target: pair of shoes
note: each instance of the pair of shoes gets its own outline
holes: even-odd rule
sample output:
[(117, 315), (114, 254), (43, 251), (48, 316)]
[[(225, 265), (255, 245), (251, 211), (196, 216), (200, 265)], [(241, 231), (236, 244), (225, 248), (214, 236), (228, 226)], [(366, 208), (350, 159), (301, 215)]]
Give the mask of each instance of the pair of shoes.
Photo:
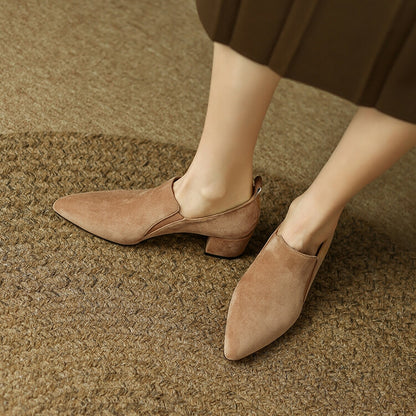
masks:
[(230, 301), (225, 332), (224, 349), (224, 356), (230, 360), (238, 360), (251, 354), (271, 343), (287, 331), (295, 322), (300, 314), (310, 288), (330, 246), (334, 233), (323, 242), (315, 255), (304, 254), (289, 246), (278, 232), (279, 226), (272, 235), (237, 285)]
[[(205, 252), (217, 256), (231, 258), (242, 254), (258, 222), (260, 214), (260, 205), (261, 177), (257, 177), (254, 182), (252, 197), (246, 202), (222, 213), (199, 218), (185, 218), (180, 213), (180, 208), (173, 191), (174, 178), (155, 188), (144, 190), (125, 190), (90, 192), (70, 195), (57, 200), (53, 207), (57, 213), (82, 228), (100, 237), (120, 244), (131, 245), (153, 237), (174, 233), (193, 233), (208, 236)], [(224, 344), (224, 356), (230, 360), (239, 360), (262, 348), (277, 339), (293, 325), (300, 314), (307, 295), (317, 272), (331, 244), (333, 234), (322, 244), (315, 256), (304, 254), (289, 246), (277, 230), (271, 236), (257, 257), (236, 286), (229, 305)]]
[(260, 212), (260, 195), (262, 179), (259, 175), (254, 181), (252, 197), (245, 203), (221, 213), (198, 218), (186, 218), (180, 214), (180, 207), (174, 195), (173, 184), (179, 177), (174, 177), (155, 188), (140, 190), (123, 190), (88, 192), (70, 195), (59, 199), (54, 203), (53, 208), (58, 214), (85, 230), (107, 240), (125, 245), (133, 245), (150, 238), (162, 235), (176, 233), (192, 233), (208, 236), (205, 252), (212, 255), (229, 258), (237, 257), (243, 253), (254, 230), (259, 220)]

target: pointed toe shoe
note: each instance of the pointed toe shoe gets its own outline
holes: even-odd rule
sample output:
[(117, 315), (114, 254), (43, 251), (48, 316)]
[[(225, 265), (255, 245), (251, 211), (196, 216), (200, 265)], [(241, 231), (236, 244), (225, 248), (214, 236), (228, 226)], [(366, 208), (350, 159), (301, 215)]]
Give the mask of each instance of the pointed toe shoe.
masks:
[(288, 245), (277, 229), (271, 236), (255, 260), (240, 280), (233, 293), (229, 306), (225, 331), (224, 352), (225, 357), (230, 360), (238, 360), (251, 354), (271, 343), (287, 331), (295, 322), (299, 316), (308, 293), (317, 272), (330, 246), (333, 236), (321, 244), (316, 256), (302, 253)]
[(171, 179), (152, 189), (100, 191), (74, 194), (60, 198), (54, 203), (53, 208), (58, 214), (85, 230), (106, 240), (125, 245), (133, 245), (150, 238), (162, 235), (176, 233), (190, 233), (203, 235), (208, 237), (205, 249), (205, 253), (223, 257), (237, 257), (243, 253), (258, 222), (260, 214), (260, 205), (261, 177), (257, 176), (254, 181), (252, 197), (245, 203), (221, 213), (198, 218), (187, 218), (181, 215), (180, 208), (173, 191), (173, 185), (177, 177)]

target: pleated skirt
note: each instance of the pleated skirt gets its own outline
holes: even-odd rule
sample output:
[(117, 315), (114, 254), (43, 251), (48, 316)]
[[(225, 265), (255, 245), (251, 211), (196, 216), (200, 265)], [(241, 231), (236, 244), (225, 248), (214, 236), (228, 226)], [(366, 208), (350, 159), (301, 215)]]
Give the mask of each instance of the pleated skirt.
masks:
[(416, 124), (416, 0), (196, 0), (197, 9), (202, 24), (211, 40), (230, 46), (235, 51), (256, 62), (267, 66), (281, 76), (307, 84), (342, 97), (358, 105), (374, 107), (391, 116)]

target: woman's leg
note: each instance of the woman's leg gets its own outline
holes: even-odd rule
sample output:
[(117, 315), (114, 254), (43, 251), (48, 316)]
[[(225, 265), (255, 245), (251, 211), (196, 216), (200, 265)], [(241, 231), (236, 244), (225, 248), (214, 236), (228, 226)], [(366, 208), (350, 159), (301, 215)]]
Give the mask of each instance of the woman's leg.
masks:
[(175, 196), (181, 207), (181, 213), (187, 217), (197, 217), (221, 212), (247, 201), (252, 196), (252, 161), (255, 144), (267, 109), (280, 77), (266, 66), (260, 65), (244, 57), (225, 45), (214, 43), (214, 51), (211, 84), (206, 118), (201, 139), (195, 156), (185, 175), (174, 183)]
[(382, 113), (373, 108), (360, 107), (330, 158), (308, 189), (292, 202), (285, 219), (278, 231), (290, 246), (308, 254), (315, 254), (321, 243), (335, 230), (341, 213), (346, 203), (366, 185), (372, 181), (390, 167), (404, 154), (416, 145), (416, 125), (399, 120)]

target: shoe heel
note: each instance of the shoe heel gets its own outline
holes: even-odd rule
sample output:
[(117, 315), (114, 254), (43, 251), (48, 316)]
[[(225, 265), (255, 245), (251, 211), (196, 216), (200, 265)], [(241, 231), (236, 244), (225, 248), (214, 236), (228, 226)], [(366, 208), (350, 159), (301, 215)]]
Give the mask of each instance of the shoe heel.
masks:
[(251, 237), (252, 233), (250, 235), (240, 239), (230, 239), (214, 237), (208, 237), (205, 249), (205, 254), (213, 255), (219, 257), (232, 258), (240, 256), (244, 251)]

